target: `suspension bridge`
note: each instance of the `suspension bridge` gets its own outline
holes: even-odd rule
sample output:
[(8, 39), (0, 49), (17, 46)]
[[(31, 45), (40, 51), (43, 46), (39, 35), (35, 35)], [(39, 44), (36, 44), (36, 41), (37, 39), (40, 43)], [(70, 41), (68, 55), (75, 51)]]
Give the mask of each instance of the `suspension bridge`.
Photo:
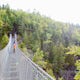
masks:
[[(0, 52), (0, 80), (56, 80), (54, 79), (41, 68), (30, 59), (26, 56), (25, 55), (18, 47), (17, 38), (17, 37), (16, 33), (14, 37), (10, 34), (9, 42), (6, 47), (2, 50)], [(15, 40), (16, 46), (15, 52), (14, 54), (13, 47), (13, 43)]]

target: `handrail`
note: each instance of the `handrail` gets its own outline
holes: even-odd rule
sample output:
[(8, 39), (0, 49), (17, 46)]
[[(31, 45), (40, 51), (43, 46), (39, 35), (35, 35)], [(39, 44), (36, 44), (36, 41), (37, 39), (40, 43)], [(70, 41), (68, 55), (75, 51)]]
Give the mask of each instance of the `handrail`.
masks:
[(54, 79), (46, 72), (36, 64), (29, 58), (21, 51), (22, 55), (26, 58), (25, 59), (32, 63), (35, 68), (36, 68), (42, 73), (50, 79), (48, 80), (56, 80)]
[[(18, 47), (17, 45), (17, 48), (20, 52), (25, 58), (25, 60), (30, 62), (33, 66), (34, 67), (39, 71), (45, 76), (47, 76), (48, 80), (56, 80), (54, 79), (46, 72), (40, 67), (36, 64), (29, 58), (18, 48)], [(17, 40), (17, 35), (15, 33), (15, 40), (17, 44), (18, 45)]]
[[(14, 54), (17, 55), (14, 57), (18, 58), (19, 61), (20, 59), (19, 64), (20, 65), (19, 68), (20, 72), (19, 70), (20, 74), (19, 72), (20, 78), (20, 80), (34, 80), (34, 78), (37, 80), (56, 80), (54, 79), (46, 72), (36, 64), (22, 52), (18, 47), (17, 39), (17, 35), (15, 34), (14, 38), (13, 38), (11, 34), (10, 35), (9, 42), (5, 48), (6, 49), (1, 50), (1, 54), (2, 52), (3, 54), (4, 55), (0, 56), (2, 58), (0, 58), (2, 62), (1, 61), (2, 66), (3, 66), (0, 70), (2, 69), (4, 72), (6, 70), (3, 70), (5, 68), (3, 68), (6, 64), (5, 65), (6, 61), (4, 61), (6, 57), (6, 60), (9, 56), (8, 48), (9, 49), (10, 48), (11, 49), (10, 52), (11, 50), (10, 54), (13, 54), (13, 52), (12, 49), (13, 51), (12, 44), (13, 46), (13, 41), (15, 40), (17, 46), (16, 47), (16, 51), (18, 51)], [(2, 73), (3, 72), (1, 72), (0, 77)], [(29, 74), (30, 72), (31, 76)], [(36, 76), (33, 75), (36, 74)], [(33, 76), (32, 77), (32, 78), (29, 77)], [(34, 69), (34, 73), (33, 71)], [(2, 80), (1, 78), (0, 80)]]

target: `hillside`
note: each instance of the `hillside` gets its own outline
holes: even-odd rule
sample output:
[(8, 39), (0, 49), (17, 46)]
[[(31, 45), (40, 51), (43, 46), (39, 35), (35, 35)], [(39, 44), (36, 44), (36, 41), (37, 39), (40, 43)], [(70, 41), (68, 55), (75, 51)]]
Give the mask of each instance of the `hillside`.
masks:
[(64, 23), (56, 21), (53, 20), (48, 17), (40, 15), (37, 11), (37, 13), (35, 12), (30, 13), (22, 11), (23, 10), (16, 10), (10, 9), (9, 5), (2, 5), (4, 6), (0, 6), (0, 48), (2, 49), (7, 44), (8, 40), (8, 36), (11, 32), (12, 34), (16, 33), (18, 34), (18, 38), (19, 46), (23, 51), (31, 50), (32, 51), (34, 55), (33, 56), (33, 61), (39, 65), (52, 76), (54, 77), (55, 75), (56, 80), (59, 80), (59, 78), (64, 78), (61, 80), (68, 80), (66, 79), (73, 80), (75, 78), (77, 80), (79, 80), (80, 78), (80, 72), (76, 72), (76, 74), (75, 75), (75, 70), (77, 70), (79, 71), (80, 64), (79, 59), (80, 61), (80, 26), (78, 25), (71, 24), (67, 23)]

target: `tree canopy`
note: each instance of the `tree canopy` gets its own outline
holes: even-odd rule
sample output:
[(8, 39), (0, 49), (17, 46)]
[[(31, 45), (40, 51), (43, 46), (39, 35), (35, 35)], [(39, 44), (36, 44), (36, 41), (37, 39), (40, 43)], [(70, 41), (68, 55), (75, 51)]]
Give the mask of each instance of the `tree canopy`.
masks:
[[(9, 5), (8, 4), (6, 5), (0, 6), (0, 43), (1, 41), (0, 49), (4, 47), (5, 47), (8, 42), (8, 36), (11, 32), (12, 34), (17, 33), (18, 35), (18, 40), (20, 43), (20, 47), (23, 48), (25, 47), (30, 50), (33, 51), (34, 55), (32, 60), (39, 65), (52, 76), (54, 77), (55, 75), (56, 80), (62, 79), (65, 80), (69, 79), (70, 76), (72, 80), (74, 79), (74, 76), (76, 80), (79, 80), (80, 76), (78, 75), (80, 74), (78, 71), (75, 75), (75, 70), (80, 70), (80, 61), (79, 63), (80, 57), (80, 25), (77, 25), (55, 21), (48, 17), (42, 15), (38, 12), (33, 11), (32, 13), (21, 11), (23, 10), (16, 10), (10, 9)], [(72, 71), (73, 69), (73, 73), (71, 73), (69, 72), (68, 76), (67, 73), (63, 71)]]

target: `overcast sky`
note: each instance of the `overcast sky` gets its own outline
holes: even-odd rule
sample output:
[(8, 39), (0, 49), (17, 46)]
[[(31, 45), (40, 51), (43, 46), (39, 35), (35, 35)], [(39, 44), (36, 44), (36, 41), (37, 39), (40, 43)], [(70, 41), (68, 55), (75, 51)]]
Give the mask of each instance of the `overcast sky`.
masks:
[(80, 0), (0, 0), (0, 4), (7, 4), (8, 3), (9, 4), (11, 8), (16, 9), (22, 9), (26, 11), (29, 11), (27, 10), (32, 11), (35, 9), (37, 10), (35, 11), (39, 11), (41, 15), (42, 14), (52, 18), (53, 19), (57, 21), (67, 22), (76, 24), (80, 24)]

